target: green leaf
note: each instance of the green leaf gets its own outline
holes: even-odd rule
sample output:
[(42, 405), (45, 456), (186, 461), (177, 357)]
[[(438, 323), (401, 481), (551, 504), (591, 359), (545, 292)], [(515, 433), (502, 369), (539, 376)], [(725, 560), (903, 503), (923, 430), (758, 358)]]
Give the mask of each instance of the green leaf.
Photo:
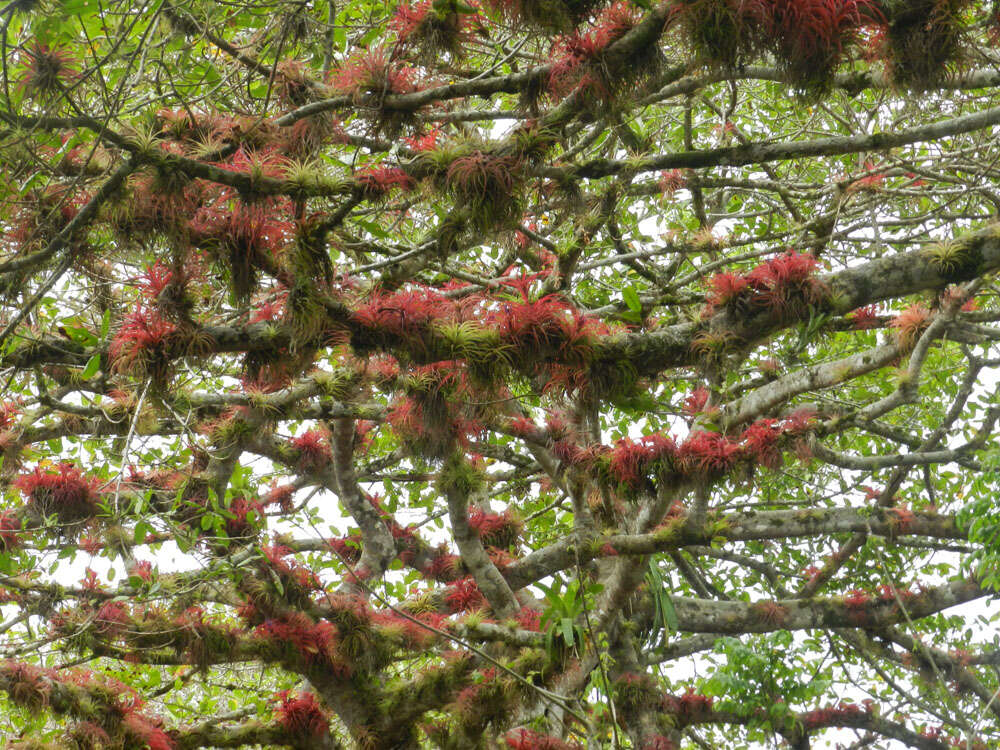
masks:
[(355, 218), (354, 223), (361, 227), (374, 236), (381, 239), (386, 239), (392, 236), (376, 223)]
[(627, 287), (622, 290), (623, 299), (630, 310), (634, 313), (641, 314), (642, 306), (639, 296), (634, 287)]
[(574, 626), (572, 618), (560, 618), (560, 626), (564, 641), (567, 645), (571, 645), (575, 643), (574, 632)]
[(84, 380), (88, 380), (95, 376), (100, 369), (101, 357), (99, 354), (94, 354), (88, 361), (80, 376)]
[(88, 329), (81, 326), (71, 325), (67, 323), (60, 328), (72, 341), (87, 346), (92, 346), (98, 344), (98, 339), (96, 335)]
[(660, 607), (664, 622), (670, 632), (675, 632), (679, 629), (679, 624), (675, 609), (670, 596), (666, 592), (661, 590), (659, 598)]
[(111, 312), (110, 308), (104, 311), (102, 318), (100, 330), (100, 336), (102, 340), (106, 340), (110, 331), (111, 319)]

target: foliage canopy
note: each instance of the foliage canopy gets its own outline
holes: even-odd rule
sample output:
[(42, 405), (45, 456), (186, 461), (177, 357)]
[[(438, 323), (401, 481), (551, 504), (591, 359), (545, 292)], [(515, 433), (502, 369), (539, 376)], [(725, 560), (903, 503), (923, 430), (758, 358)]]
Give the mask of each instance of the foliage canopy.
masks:
[(541, 748), (850, 747), (1000, 747), (995, 590), (1000, 583), (997, 422), (1000, 239), (997, 146), (1000, 20), (993, 4), (971, 0), (424, 0), (409, 3), (170, 0), (13, 0), (2, 7), (0, 118), (0, 489), (0, 730), (15, 748)]

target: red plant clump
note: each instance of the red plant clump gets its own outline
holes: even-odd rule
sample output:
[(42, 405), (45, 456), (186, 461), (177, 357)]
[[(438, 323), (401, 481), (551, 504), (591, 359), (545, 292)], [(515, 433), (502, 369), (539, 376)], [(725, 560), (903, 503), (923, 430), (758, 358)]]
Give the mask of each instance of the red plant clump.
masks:
[(668, 198), (672, 198), (677, 191), (687, 187), (688, 175), (686, 171), (681, 169), (662, 170), (659, 175), (658, 186), (661, 193)]
[(484, 545), (507, 549), (516, 544), (519, 538), (522, 526), (521, 522), (509, 509), (500, 514), (489, 513), (478, 507), (472, 507), (468, 513), (468, 524), (478, 535)]
[(308, 591), (317, 590), (322, 587), (318, 577), (313, 571), (293, 560), (284, 559), (293, 552), (290, 548), (279, 545), (262, 547), (262, 553), (270, 564), (272, 570), (283, 580), (287, 582), (292, 582), (300, 588)]
[(823, 287), (812, 276), (817, 268), (817, 261), (813, 254), (790, 252), (767, 261), (753, 269), (746, 278), (752, 288), (759, 294), (771, 296), (765, 298), (766, 306), (776, 308), (775, 293), (785, 293), (797, 291), (804, 294), (809, 301), (817, 301), (822, 295)]
[[(287, 168), (287, 161), (273, 145), (269, 144), (261, 147), (246, 146), (242, 145), (234, 152), (226, 166), (230, 169), (241, 173), (274, 179), (279, 179), (283, 177)], [(259, 208), (268, 205), (264, 203), (245, 203), (241, 200), (237, 203), (249, 207)], [(219, 195), (228, 198), (233, 197), (234, 193), (231, 189), (223, 189)]]
[(55, 471), (38, 466), (31, 473), (20, 476), (11, 484), (26, 495), (30, 505), (44, 515), (54, 514), (62, 523), (70, 523), (92, 517), (96, 514), (98, 501), (100, 497), (100, 481), (95, 478), (86, 477), (81, 470), (69, 463), (63, 462), (54, 467)]
[(6, 692), (14, 703), (36, 710), (48, 705), (51, 688), (45, 670), (23, 662), (8, 659), (0, 665), (0, 676), (5, 677), (6, 687)]
[[(578, 32), (571, 35), (558, 37), (554, 42), (550, 51), (551, 64), (548, 85), (549, 92), (555, 96), (563, 96), (574, 89), (584, 77), (583, 70), (588, 62), (598, 57), (603, 50), (603, 46), (598, 46), (597, 41), (592, 34), (583, 34)], [(594, 87), (595, 79), (591, 76), (586, 78), (590, 88)], [(606, 90), (601, 93), (607, 94)]]
[(445, 184), (461, 202), (484, 208), (487, 201), (510, 203), (518, 181), (518, 176), (524, 163), (518, 155), (499, 154), (480, 149), (473, 149), (453, 159), (444, 175)]
[(677, 453), (677, 465), (686, 474), (709, 476), (724, 473), (740, 458), (740, 445), (717, 433), (699, 430), (691, 434), (679, 447)]
[(67, 84), (79, 76), (73, 56), (66, 50), (54, 49), (46, 44), (37, 42), (24, 50), (23, 57), (25, 72), (19, 83), (22, 90), (29, 94), (58, 92)]
[(337, 641), (335, 629), (329, 622), (314, 623), (306, 614), (295, 613), (282, 618), (268, 618), (255, 628), (254, 635), (269, 643), (280, 653), (292, 650), (297, 660), (310, 667), (321, 667), (328, 670), (342, 679), (349, 677), (353, 670), (338, 657), (337, 650)]
[(257, 532), (263, 511), (262, 506), (258, 501), (241, 496), (237, 496), (232, 498), (225, 514), (225, 529), (227, 536), (236, 538), (254, 536)]
[(412, 565), (420, 552), (424, 551), (424, 544), (416, 535), (411, 527), (403, 527), (387, 514), (383, 517), (396, 543), (399, 558), (404, 565)]
[(151, 301), (155, 301), (164, 290), (170, 283), (173, 277), (173, 271), (165, 264), (161, 261), (157, 260), (156, 262), (146, 267), (139, 280), (139, 286), (145, 296)]
[(821, 301), (827, 293), (826, 286), (813, 276), (817, 266), (816, 258), (809, 254), (789, 251), (758, 266), (745, 275), (729, 272), (717, 274), (707, 282), (712, 291), (708, 296), (705, 315), (710, 315), (720, 306), (742, 306), (765, 310), (782, 317), (799, 314), (809, 305)]
[(486, 551), (489, 558), (496, 568), (502, 572), (504, 570), (515, 562), (517, 558), (505, 549), (493, 547), (488, 547)]
[(400, 189), (404, 191), (412, 190), (416, 183), (404, 170), (398, 167), (368, 167), (355, 173), (355, 183), (364, 198), (373, 201), (382, 199), (394, 189)]
[(330, 611), (327, 617), (334, 622), (343, 634), (347, 634), (356, 629), (369, 627), (374, 614), (367, 600), (356, 594), (338, 594), (327, 595), (325, 600)]
[(580, 746), (566, 742), (558, 738), (549, 735), (545, 735), (525, 728), (520, 728), (509, 731), (503, 738), (507, 746), (513, 750), (574, 750)]
[(403, 290), (390, 294), (375, 292), (367, 303), (360, 306), (354, 311), (353, 318), (356, 323), (371, 332), (403, 338), (412, 336), (433, 322), (450, 320), (454, 304), (447, 298), (426, 286), (408, 290)]
[(360, 559), (361, 553), (361, 537), (360, 532), (355, 532), (342, 538), (332, 538), (326, 541), (331, 549), (341, 558), (351, 564), (355, 563)]
[(431, 579), (446, 582), (454, 581), (462, 569), (460, 557), (447, 551), (447, 549), (438, 549), (423, 571), (426, 576)]
[(354, 584), (359, 586), (372, 577), (372, 571), (370, 571), (366, 565), (360, 565), (352, 570), (348, 569), (344, 574), (344, 580), (348, 583)]
[(707, 281), (712, 293), (707, 298), (710, 311), (728, 304), (736, 300), (747, 290), (749, 283), (745, 277), (733, 272), (725, 272), (713, 276)]
[(551, 446), (551, 451), (554, 457), (569, 465), (581, 465), (586, 463), (593, 455), (590, 451), (582, 449), (575, 441), (568, 437), (565, 437), (553, 442)]
[(810, 584), (823, 572), (818, 566), (814, 565), (810, 565), (802, 570), (802, 575), (809, 580)]
[(508, 429), (512, 435), (528, 439), (533, 442), (537, 442), (544, 441), (545, 433), (533, 420), (527, 417), (515, 417), (510, 420), (508, 424)]
[(657, 433), (652, 435), (642, 437), (637, 441), (626, 439), (619, 440), (610, 454), (609, 471), (614, 478), (625, 485), (634, 486), (645, 476), (653, 464), (663, 459), (671, 460), (677, 455), (677, 445), (671, 437)]
[(434, 151), (438, 146), (438, 140), (442, 137), (442, 133), (439, 129), (435, 128), (426, 133), (419, 135), (404, 137), (403, 140), (412, 150), (419, 152), (423, 152)]
[(8, 430), (14, 424), (15, 418), (22, 410), (15, 402), (0, 403), (0, 431)]
[(803, 407), (797, 409), (783, 419), (783, 428), (786, 433), (795, 434), (803, 433), (808, 431), (813, 427), (816, 414), (814, 409), (807, 407)]
[(120, 634), (131, 621), (130, 617), (123, 603), (115, 600), (107, 600), (97, 611), (94, 618), (95, 629), (100, 633), (115, 636)]
[(355, 425), (355, 433), (357, 444), (357, 450), (362, 453), (366, 452), (373, 444), (373, 433), (378, 429), (378, 423), (371, 420), (358, 420)]
[(146, 734), (144, 738), (150, 750), (176, 750), (176, 745), (166, 732), (160, 728), (156, 727), (151, 727)]
[(699, 386), (683, 400), (683, 409), (685, 413), (691, 416), (697, 415), (704, 410), (710, 396), (710, 391), (703, 386)]
[(296, 487), (291, 484), (284, 484), (286, 485), (274, 486), (269, 490), (262, 503), (264, 507), (275, 505), (284, 513), (290, 512), (293, 508), (293, 500)]
[(401, 638), (409, 649), (416, 651), (427, 649), (438, 640), (439, 635), (431, 629), (439, 630), (447, 628), (447, 616), (434, 612), (423, 612), (412, 615), (418, 622), (405, 617), (401, 617), (393, 611), (376, 613), (372, 618), (372, 622), (378, 625), (384, 634), (390, 635), (394, 634)]
[(387, 417), (387, 421), (404, 440), (413, 441), (421, 439), (425, 434), (423, 410), (420, 404), (412, 398), (405, 397), (394, 404)]
[(119, 234), (128, 235), (136, 231), (155, 231), (170, 234), (181, 234), (205, 197), (205, 192), (200, 183), (190, 183), (178, 189), (163, 185), (162, 181), (151, 175), (139, 175), (130, 180), (131, 193), (128, 203), (112, 216), (113, 227)]
[(672, 714), (685, 723), (701, 718), (712, 711), (714, 698), (693, 692), (693, 688), (689, 687), (681, 696), (665, 695), (662, 701), (662, 706), (665, 711)]
[(519, 24), (537, 25), (547, 30), (563, 29), (568, 26), (575, 27), (589, 16), (594, 10), (603, 3), (599, 0), (573, 0), (572, 2), (544, 3), (537, 0), (485, 0), (485, 4), (492, 7), (512, 21)]
[(463, 46), (473, 38), (473, 28), (482, 24), (482, 17), (470, 6), (461, 12), (440, 12), (432, 0), (422, 0), (414, 3), (400, 3), (388, 26), (397, 34), (400, 46), (414, 45), (425, 48), (427, 52), (446, 51), (456, 55), (461, 54)]
[(191, 223), (191, 227), (199, 232), (203, 239), (213, 238), (221, 240), (234, 253), (250, 258), (259, 255), (266, 257), (277, 252), (292, 229), (291, 222), (279, 220), (281, 213), (279, 205), (273, 199), (248, 203), (242, 200), (218, 202), (200, 212)]
[(848, 46), (858, 39), (861, 26), (867, 20), (881, 19), (881, 14), (872, 0), (761, 0), (756, 7), (762, 14), (764, 33), (774, 46), (778, 62), (797, 84), (822, 87), (842, 59)]
[(526, 606), (520, 609), (514, 614), (514, 618), (518, 625), (523, 629), (536, 632), (541, 631), (541, 621), (542, 611)]
[(248, 313), (248, 322), (252, 324), (267, 321), (276, 321), (281, 319), (285, 315), (288, 297), (288, 289), (280, 289), (271, 294), (252, 311)]
[(277, 723), (293, 736), (305, 738), (322, 736), (329, 731), (329, 717), (312, 693), (308, 692), (301, 693), (296, 696), (291, 695), (289, 691), (282, 691), (275, 696), (280, 702), (275, 711), (275, 716)]
[(781, 464), (781, 453), (779, 447), (779, 442), (785, 430), (775, 419), (766, 418), (755, 421), (743, 432), (741, 439), (744, 452), (748, 458), (757, 464), (770, 468), (778, 468)]
[(111, 736), (103, 728), (91, 721), (84, 721), (76, 724), (69, 732), (69, 737), (76, 743), (73, 747), (86, 748), (101, 748), (113, 746)]
[(22, 524), (21, 520), (13, 510), (7, 510), (0, 513), (0, 552), (8, 552), (17, 548), (21, 542), (20, 536), (18, 532), (22, 529)]
[(876, 589), (880, 602), (894, 602), (897, 598), (905, 600), (913, 597), (915, 595), (908, 590), (904, 590), (888, 584), (880, 584)]
[(654, 735), (645, 739), (642, 746), (642, 750), (676, 750), (677, 746), (675, 743), (668, 738), (662, 735)]
[(153, 578), (153, 569), (151, 561), (137, 561), (128, 571), (129, 575), (138, 577), (145, 582), (151, 582)]
[(557, 353), (565, 358), (583, 362), (590, 350), (592, 338), (606, 333), (607, 329), (599, 321), (586, 317), (556, 294), (547, 295), (533, 301), (529, 298), (525, 286), (517, 286), (521, 301), (505, 301), (488, 316), (488, 324), (495, 327), (503, 340), (519, 351), (545, 356)]
[(319, 429), (314, 429), (305, 432), (299, 436), (292, 438), (290, 442), (298, 453), (297, 467), (303, 471), (313, 473), (321, 471), (332, 462), (332, 453), (326, 432)]
[(847, 609), (848, 619), (855, 624), (863, 624), (867, 619), (867, 608), (871, 601), (871, 597), (867, 593), (862, 590), (852, 588), (844, 598), (844, 603)]
[(865, 171), (870, 173), (851, 182), (846, 189), (847, 192), (874, 191), (881, 189), (885, 182), (886, 177), (884, 173), (878, 170), (877, 166), (871, 161), (866, 161), (864, 165)]
[(905, 506), (898, 507), (886, 508), (885, 511), (888, 515), (889, 524), (896, 533), (907, 533), (916, 519), (914, 512), (909, 508)]
[(589, 64), (598, 60), (605, 49), (626, 34), (641, 18), (636, 8), (625, 2), (616, 2), (602, 12), (590, 30), (557, 37), (550, 52), (552, 61), (548, 84), (550, 92), (557, 96), (564, 95), (576, 87), (585, 85), (593, 93), (603, 98), (610, 94), (610, 81), (598, 71), (588, 70)]
[(81, 579), (80, 584), (83, 589), (90, 592), (99, 592), (103, 591), (105, 587), (99, 580), (95, 571), (89, 567), (85, 569), (85, 575), (83, 579)]
[(879, 314), (878, 305), (874, 304), (853, 310), (848, 316), (856, 330), (868, 330), (879, 326)]
[(838, 720), (846, 718), (854, 718), (871, 711), (872, 702), (868, 699), (863, 707), (853, 703), (840, 702), (837, 706), (817, 709), (797, 715), (799, 720), (806, 731), (836, 724)]
[(457, 361), (443, 361), (428, 365), (414, 367), (405, 383), (410, 394), (396, 402), (387, 419), (411, 451), (444, 457), (456, 443), (467, 447), (473, 439), (482, 435), (483, 429), (474, 405), (469, 398), (471, 387), (462, 363)]
[(917, 303), (908, 307), (890, 322), (890, 326), (894, 328), (897, 342), (903, 350), (909, 350), (914, 347), (921, 334), (930, 324), (930, 312), (924, 305)]
[[(228, 191), (221, 191), (215, 199), (199, 208), (187, 225), (188, 232), (198, 244), (213, 248), (213, 254), (229, 268), (231, 286), (240, 300), (247, 300), (257, 289), (259, 271), (271, 269), (277, 255), (294, 235), (295, 225), (291, 218), (292, 204), (288, 199), (271, 197), (250, 201), (242, 199)], [(264, 166), (254, 169), (267, 169), (267, 161), (263, 161)], [(278, 166), (272, 168), (282, 174)]]
[(466, 577), (453, 582), (445, 598), (453, 613), (482, 608), (485, 604), (485, 600), (475, 581), (472, 577)]
[(379, 47), (368, 50), (361, 50), (345, 61), (333, 75), (331, 85), (334, 91), (358, 98), (368, 95), (381, 96), (413, 93), (418, 89), (417, 72), (415, 68), (398, 65), (384, 48)]
[(122, 722), (121, 727), (128, 734), (145, 743), (149, 750), (176, 750), (176, 745), (163, 729), (156, 725), (159, 720), (154, 720), (137, 713), (127, 713)]
[(136, 311), (126, 316), (116, 335), (109, 346), (109, 355), (113, 368), (122, 373), (162, 373), (168, 359), (170, 346), (175, 339), (178, 327), (164, 319), (156, 310), (140, 307)]

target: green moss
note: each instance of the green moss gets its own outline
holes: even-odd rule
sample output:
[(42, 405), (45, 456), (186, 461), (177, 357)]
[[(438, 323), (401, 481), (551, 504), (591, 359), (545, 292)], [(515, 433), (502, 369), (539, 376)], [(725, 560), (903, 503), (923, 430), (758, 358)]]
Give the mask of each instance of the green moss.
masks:
[(332, 372), (320, 371), (312, 373), (310, 377), (324, 395), (336, 400), (343, 401), (349, 398), (357, 384), (358, 378), (354, 373), (344, 369), (339, 369)]
[(437, 487), (444, 494), (456, 493), (467, 498), (481, 491), (485, 485), (483, 473), (471, 464), (460, 451), (454, 451), (446, 459), (438, 476)]
[(683, 529), (685, 525), (684, 519), (679, 518), (671, 520), (654, 530), (653, 536), (658, 544), (671, 544), (679, 541)]

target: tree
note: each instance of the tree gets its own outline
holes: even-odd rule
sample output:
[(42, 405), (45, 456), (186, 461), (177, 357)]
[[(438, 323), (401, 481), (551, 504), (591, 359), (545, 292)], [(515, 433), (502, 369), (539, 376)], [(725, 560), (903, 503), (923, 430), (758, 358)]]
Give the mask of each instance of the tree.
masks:
[(1000, 747), (995, 590), (1000, 579), (996, 270), (1000, 269), (996, 5), (966, 0), (468, 0), (385, 3), (13, 0), (2, 7), (0, 330), (0, 488), (0, 730), (15, 748), (541, 748), (852, 747)]

